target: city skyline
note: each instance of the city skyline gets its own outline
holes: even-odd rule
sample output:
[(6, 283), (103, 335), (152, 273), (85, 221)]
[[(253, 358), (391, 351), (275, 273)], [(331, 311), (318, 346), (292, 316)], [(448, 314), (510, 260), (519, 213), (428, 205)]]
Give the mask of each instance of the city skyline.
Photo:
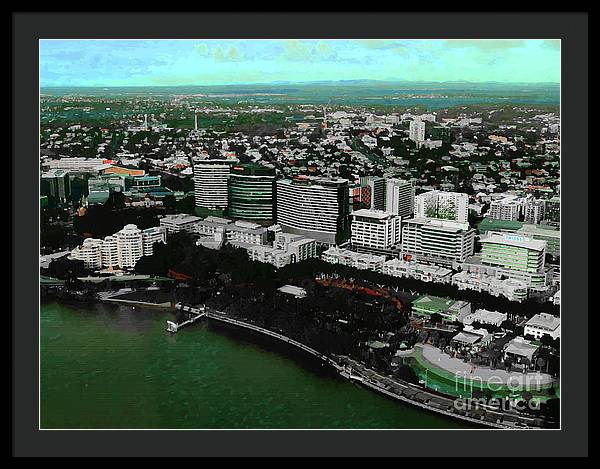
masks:
[(333, 40), (329, 39), (225, 40), (40, 40), (40, 87), (91, 86), (111, 87), (126, 86), (199, 86), (246, 84), (270, 84), (280, 82), (304, 83), (323, 81), (371, 80), (393, 82), (462, 82), (485, 83), (489, 82), (513, 84), (526, 83), (560, 83), (560, 40), (518, 40), (508, 39), (473, 40), (465, 39), (443, 40)]

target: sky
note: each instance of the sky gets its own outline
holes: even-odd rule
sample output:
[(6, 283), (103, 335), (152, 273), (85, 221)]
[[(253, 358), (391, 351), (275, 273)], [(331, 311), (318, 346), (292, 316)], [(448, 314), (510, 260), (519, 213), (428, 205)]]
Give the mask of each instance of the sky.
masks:
[(98, 86), (223, 85), (229, 84), (353, 80), (410, 81), (444, 82), (451, 81), (522, 83), (560, 83), (560, 40), (312, 40), (283, 39), (279, 40), (40, 40), (40, 83), (42, 87), (61, 86)]

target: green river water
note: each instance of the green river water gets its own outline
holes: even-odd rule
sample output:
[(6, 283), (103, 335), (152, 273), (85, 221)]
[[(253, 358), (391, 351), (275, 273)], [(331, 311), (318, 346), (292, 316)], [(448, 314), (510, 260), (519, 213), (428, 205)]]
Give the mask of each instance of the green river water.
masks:
[(199, 323), (170, 336), (165, 330), (165, 321), (173, 317), (171, 312), (102, 304), (43, 302), (41, 309), (41, 428), (207, 428), (339, 429), (444, 428), (469, 428), (467, 423), (451, 420), (387, 398), (343, 380), (300, 352), (245, 331)]

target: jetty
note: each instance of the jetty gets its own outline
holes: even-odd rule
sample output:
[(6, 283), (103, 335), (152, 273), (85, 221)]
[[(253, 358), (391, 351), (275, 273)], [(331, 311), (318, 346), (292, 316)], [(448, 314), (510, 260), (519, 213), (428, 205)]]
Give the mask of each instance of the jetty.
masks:
[(186, 312), (187, 319), (180, 323), (175, 322), (167, 320), (166, 323), (167, 324), (166, 328), (168, 332), (173, 333), (177, 333), (179, 329), (195, 322), (199, 319), (206, 316), (206, 309), (204, 305), (197, 308), (194, 308), (188, 305), (178, 303), (175, 305), (175, 309)]

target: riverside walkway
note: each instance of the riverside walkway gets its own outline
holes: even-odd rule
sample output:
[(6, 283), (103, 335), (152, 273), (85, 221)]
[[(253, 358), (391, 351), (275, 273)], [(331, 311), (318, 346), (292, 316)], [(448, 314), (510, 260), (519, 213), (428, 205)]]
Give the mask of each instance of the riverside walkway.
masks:
[[(222, 312), (207, 307), (195, 308), (178, 304), (174, 308), (187, 311), (195, 316), (194, 320), (203, 317), (255, 331), (277, 339), (294, 346), (318, 358), (332, 367), (344, 378), (397, 400), (431, 411), (472, 423), (478, 426), (485, 426), (499, 429), (514, 428), (526, 429), (543, 427), (543, 420), (500, 410), (487, 406), (479, 406), (473, 409), (462, 409), (456, 408), (454, 399), (450, 397), (444, 397), (430, 392), (426, 389), (410, 383), (402, 382), (393, 379), (389, 376), (384, 376), (345, 356), (337, 356), (329, 357), (306, 345), (282, 334), (261, 327), (250, 323), (235, 319)], [(178, 329), (185, 323), (180, 323)]]
[(213, 309), (204, 307), (198, 308), (192, 308), (178, 303), (174, 307), (179, 310), (184, 310), (196, 315), (192, 321), (189, 320), (183, 323), (177, 325), (177, 329), (194, 321), (200, 317), (206, 317), (211, 319), (249, 329), (280, 340), (296, 347), (322, 360), (339, 371), (342, 369), (336, 361), (312, 348), (280, 333), (275, 332), (247, 322), (242, 321), (232, 318), (221, 312)]

